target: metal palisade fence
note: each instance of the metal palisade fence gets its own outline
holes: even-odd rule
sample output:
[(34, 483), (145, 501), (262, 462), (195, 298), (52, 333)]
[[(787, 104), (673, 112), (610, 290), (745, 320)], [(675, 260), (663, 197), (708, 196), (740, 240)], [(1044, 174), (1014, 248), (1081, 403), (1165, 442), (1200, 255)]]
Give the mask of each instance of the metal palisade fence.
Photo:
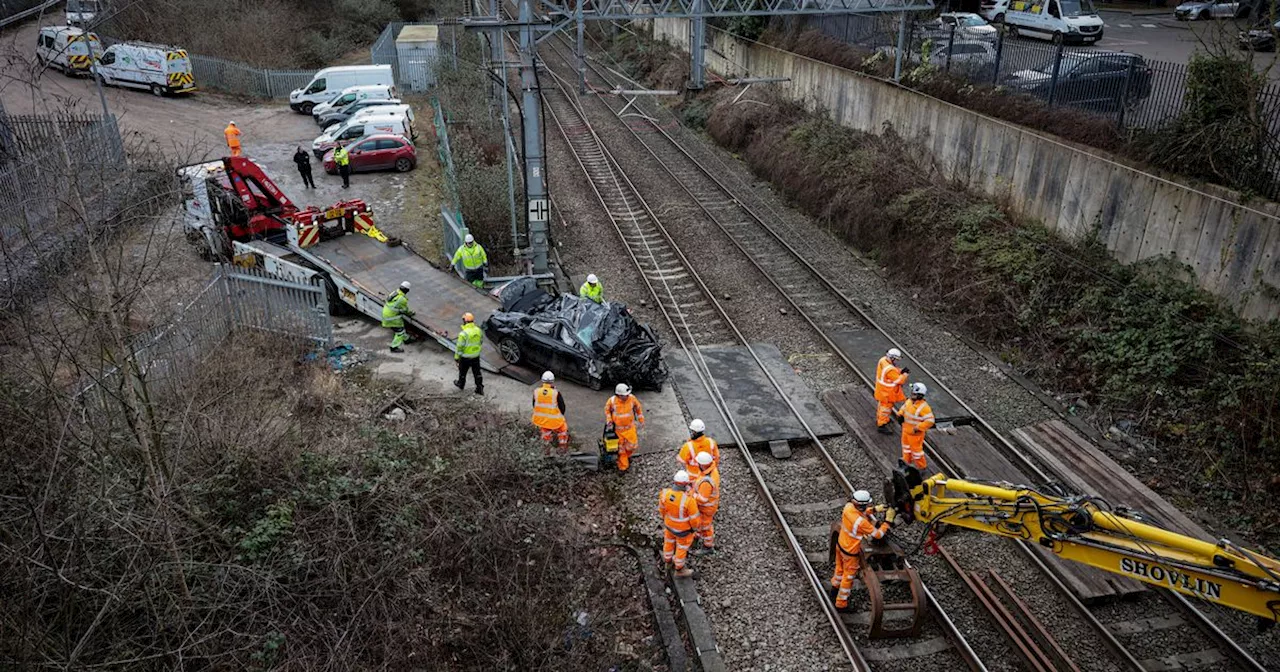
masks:
[[(218, 352), (224, 341), (240, 330), (275, 334), (297, 342), (300, 350), (332, 347), (332, 325), (327, 312), (326, 290), (322, 284), (303, 284), (279, 280), (259, 270), (223, 264), (215, 267), (213, 278), (189, 303), (163, 323), (131, 339), (130, 353), (125, 357), (152, 389), (162, 392), (182, 384), (185, 374), (211, 353)], [(120, 385), (120, 369), (115, 367), (95, 376), (82, 387), (81, 394), (88, 401), (100, 401), (101, 395), (108, 395)]]
[(287, 98), (292, 90), (306, 86), (315, 74), (316, 70), (290, 70), (258, 68), (213, 57), (193, 54), (189, 56), (197, 86), (251, 96), (267, 98)]
[[(961, 76), (974, 83), (996, 85), (1009, 92), (1036, 96), (1051, 106), (1069, 106), (1109, 119), (1120, 129), (1155, 129), (1173, 120), (1183, 111), (1189, 69), (1183, 64), (1147, 59), (1138, 54), (1090, 47), (1072, 47), (1013, 36), (1003, 30), (984, 36), (950, 26), (942, 29), (917, 25), (908, 31), (904, 59), (904, 71), (927, 64)], [(825, 16), (806, 20), (806, 25), (836, 39), (865, 50), (895, 58), (898, 33), (896, 22), (864, 16)], [(1258, 103), (1261, 116), (1274, 135), (1280, 135), (1280, 83), (1271, 83), (1260, 92)], [(1267, 165), (1272, 174), (1280, 175), (1280, 154), (1272, 144)], [(1280, 181), (1275, 181), (1266, 196), (1280, 199)]]

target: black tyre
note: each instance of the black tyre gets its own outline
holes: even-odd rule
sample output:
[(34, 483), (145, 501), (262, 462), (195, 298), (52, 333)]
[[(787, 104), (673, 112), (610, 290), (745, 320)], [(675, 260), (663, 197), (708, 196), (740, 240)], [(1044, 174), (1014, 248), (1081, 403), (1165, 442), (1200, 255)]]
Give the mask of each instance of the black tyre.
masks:
[(402, 173), (407, 172), (413, 169), (414, 165), (410, 159), (402, 157), (395, 162), (395, 170)]
[(164, 87), (154, 83), (150, 85), (150, 92), (155, 96), (159, 97), (163, 97), (165, 92)]
[(503, 360), (511, 364), (518, 364), (522, 359), (522, 353), (519, 343), (513, 338), (508, 337), (501, 340), (498, 345), (500, 355), (502, 356)]
[(1005, 21), (1005, 13), (999, 13), (994, 18), (994, 22), (998, 24), (1003, 24)]
[(1211, 17), (1209, 10), (1202, 10), (1197, 17), (1197, 20), (1209, 20)]
[(1059, 45), (1063, 43), (1064, 37), (1061, 32), (1054, 32), (1052, 36), (1052, 44)]
[(603, 379), (597, 378), (591, 378), (589, 381), (589, 387), (594, 391), (601, 391), (604, 387), (604, 383)]
[(354, 314), (354, 309), (348, 304), (341, 299), (340, 291), (330, 277), (326, 273), (323, 277), (327, 298), (329, 314), (333, 316), (348, 316)]
[(309, 102), (303, 103), (300, 107), (300, 112), (304, 114), (311, 114), (315, 106), (314, 103)]

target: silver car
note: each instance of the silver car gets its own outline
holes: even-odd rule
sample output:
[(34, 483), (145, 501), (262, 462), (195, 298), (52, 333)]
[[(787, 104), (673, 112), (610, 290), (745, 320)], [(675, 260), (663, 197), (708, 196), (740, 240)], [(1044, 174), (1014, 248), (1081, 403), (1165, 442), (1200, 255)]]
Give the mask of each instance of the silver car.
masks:
[(321, 127), (326, 129), (335, 124), (345, 122), (360, 111), (372, 107), (390, 105), (402, 105), (402, 100), (393, 98), (389, 99), (366, 98), (351, 103), (339, 109), (327, 110), (315, 119)]
[(1199, 20), (1235, 18), (1246, 14), (1248, 5), (1243, 5), (1237, 0), (1192, 0), (1178, 5), (1173, 12), (1176, 20)]

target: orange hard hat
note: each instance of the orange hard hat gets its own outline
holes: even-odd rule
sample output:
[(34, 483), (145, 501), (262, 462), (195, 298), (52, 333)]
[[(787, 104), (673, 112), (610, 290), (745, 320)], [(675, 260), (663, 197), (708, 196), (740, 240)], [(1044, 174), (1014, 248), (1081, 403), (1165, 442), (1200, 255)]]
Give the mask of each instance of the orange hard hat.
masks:
[(464, 322), (474, 322), (474, 315), (469, 312), (465, 312), (462, 317)]

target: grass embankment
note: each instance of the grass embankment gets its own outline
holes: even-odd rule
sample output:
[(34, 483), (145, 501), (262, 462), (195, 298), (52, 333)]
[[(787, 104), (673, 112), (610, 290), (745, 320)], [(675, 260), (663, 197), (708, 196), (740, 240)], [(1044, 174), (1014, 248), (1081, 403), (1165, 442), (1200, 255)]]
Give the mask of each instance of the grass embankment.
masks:
[[(1077, 242), (1063, 240), (1038, 223), (1017, 219), (997, 204), (954, 187), (911, 158), (920, 154), (893, 134), (878, 136), (850, 130), (774, 97), (761, 104), (729, 104), (739, 91), (719, 90), (683, 101), (679, 110), (687, 123), (702, 124), (716, 142), (739, 155), (758, 176), (777, 186), (792, 203), (868, 257), (876, 258), (894, 280), (919, 287), (920, 300), (1048, 388), (1080, 394), (1104, 429), (1118, 423), (1144, 439), (1149, 450), (1139, 456), (1138, 471), (1154, 483), (1187, 495), (1226, 524), (1274, 544), (1278, 536), (1275, 508), (1280, 490), (1280, 326), (1242, 321), (1214, 297), (1185, 281), (1187, 271), (1161, 259), (1126, 266), (1116, 263), (1096, 237)], [(661, 58), (681, 59), (683, 55), (629, 39), (616, 50), (619, 60), (639, 77), (662, 71)]]
[[(341, 374), (293, 361), (294, 344), (242, 335), (235, 337), (235, 355), (215, 355), (171, 392), (136, 395), (118, 388), (105, 405), (84, 415), (59, 392), (11, 370), (0, 387), (0, 446), (6, 461), (0, 472), (0, 594), (0, 667), (54, 666), (168, 669), (192, 665), (217, 669), (590, 670), (661, 660), (656, 645), (642, 640), (649, 631), (647, 605), (629, 554), (597, 545), (614, 529), (604, 484), (573, 469), (545, 461), (524, 420), (502, 417), (468, 398), (419, 399), (404, 422), (385, 421), (378, 410), (393, 391), (369, 381), (358, 371)], [(121, 398), (145, 412), (129, 413)]]

